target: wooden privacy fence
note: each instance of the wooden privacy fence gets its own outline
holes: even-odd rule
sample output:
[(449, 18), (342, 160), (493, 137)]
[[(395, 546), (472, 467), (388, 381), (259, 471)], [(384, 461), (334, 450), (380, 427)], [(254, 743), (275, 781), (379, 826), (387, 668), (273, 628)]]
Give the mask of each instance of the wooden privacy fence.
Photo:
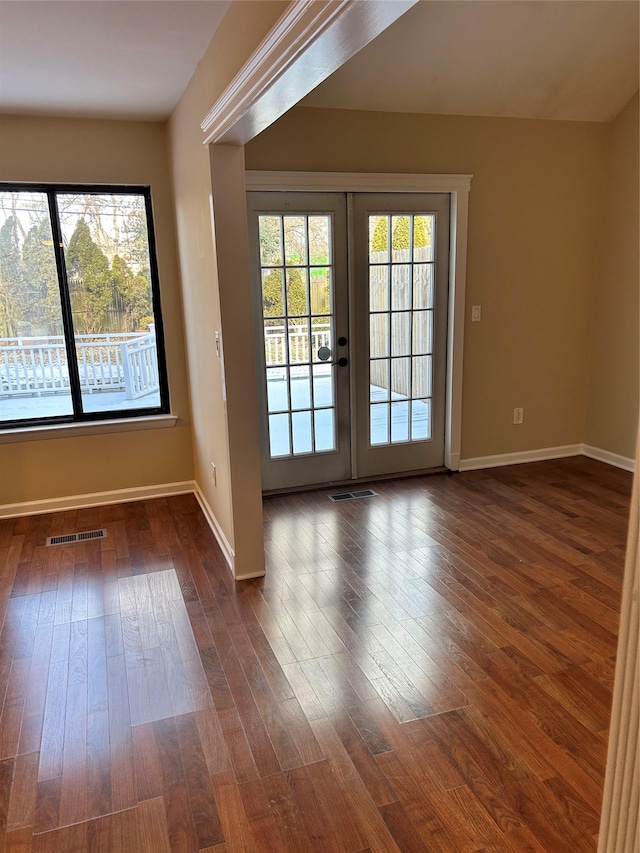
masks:
[[(408, 250), (394, 250), (394, 266), (389, 265), (387, 252), (371, 252), (369, 276), (370, 332), (370, 384), (389, 390), (392, 395), (417, 398), (430, 396), (431, 360), (429, 354), (432, 348), (432, 312), (423, 310), (412, 311), (413, 308), (424, 309), (432, 306), (429, 290), (430, 284), (427, 264), (410, 264), (411, 256)], [(422, 294), (420, 301), (412, 294)]]

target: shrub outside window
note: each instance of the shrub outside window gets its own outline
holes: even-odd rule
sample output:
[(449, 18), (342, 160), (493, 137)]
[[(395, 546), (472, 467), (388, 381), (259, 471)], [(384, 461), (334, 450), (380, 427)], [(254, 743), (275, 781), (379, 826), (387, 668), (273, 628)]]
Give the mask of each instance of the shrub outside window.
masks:
[(132, 417), (168, 413), (169, 405), (150, 192), (149, 187), (75, 186), (0, 183), (0, 428)]

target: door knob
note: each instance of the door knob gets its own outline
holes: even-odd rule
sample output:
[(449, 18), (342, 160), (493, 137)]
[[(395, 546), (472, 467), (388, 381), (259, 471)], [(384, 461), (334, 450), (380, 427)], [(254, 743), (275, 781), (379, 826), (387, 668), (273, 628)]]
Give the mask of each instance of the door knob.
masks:
[(337, 363), (339, 367), (343, 367), (347, 366), (349, 360), (345, 357), (340, 357), (342, 358), (339, 358)]

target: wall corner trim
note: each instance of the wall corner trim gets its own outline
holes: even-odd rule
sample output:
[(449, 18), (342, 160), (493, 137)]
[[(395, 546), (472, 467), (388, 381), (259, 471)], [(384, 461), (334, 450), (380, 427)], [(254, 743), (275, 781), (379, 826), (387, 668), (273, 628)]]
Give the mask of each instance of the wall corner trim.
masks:
[(635, 469), (635, 459), (627, 457), (596, 447), (584, 444), (582, 447), (582, 453), (586, 456), (593, 459), (598, 460), (633, 473)]
[(235, 580), (244, 579), (235, 577), (235, 552), (225, 535), (213, 511), (207, 501), (197, 482), (193, 481), (193, 491), (208, 524), (223, 554)]

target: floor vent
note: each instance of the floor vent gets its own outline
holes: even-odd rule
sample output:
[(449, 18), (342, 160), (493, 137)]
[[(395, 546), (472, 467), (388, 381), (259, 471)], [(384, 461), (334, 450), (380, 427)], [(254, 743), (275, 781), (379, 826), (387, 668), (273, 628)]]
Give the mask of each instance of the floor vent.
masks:
[(46, 546), (65, 544), (103, 538), (107, 536), (107, 532), (105, 528), (100, 530), (84, 531), (86, 532), (73, 533), (50, 537), (46, 541)]
[(365, 489), (351, 492), (329, 495), (328, 498), (332, 501), (336, 502), (377, 496), (376, 492), (370, 489)]

